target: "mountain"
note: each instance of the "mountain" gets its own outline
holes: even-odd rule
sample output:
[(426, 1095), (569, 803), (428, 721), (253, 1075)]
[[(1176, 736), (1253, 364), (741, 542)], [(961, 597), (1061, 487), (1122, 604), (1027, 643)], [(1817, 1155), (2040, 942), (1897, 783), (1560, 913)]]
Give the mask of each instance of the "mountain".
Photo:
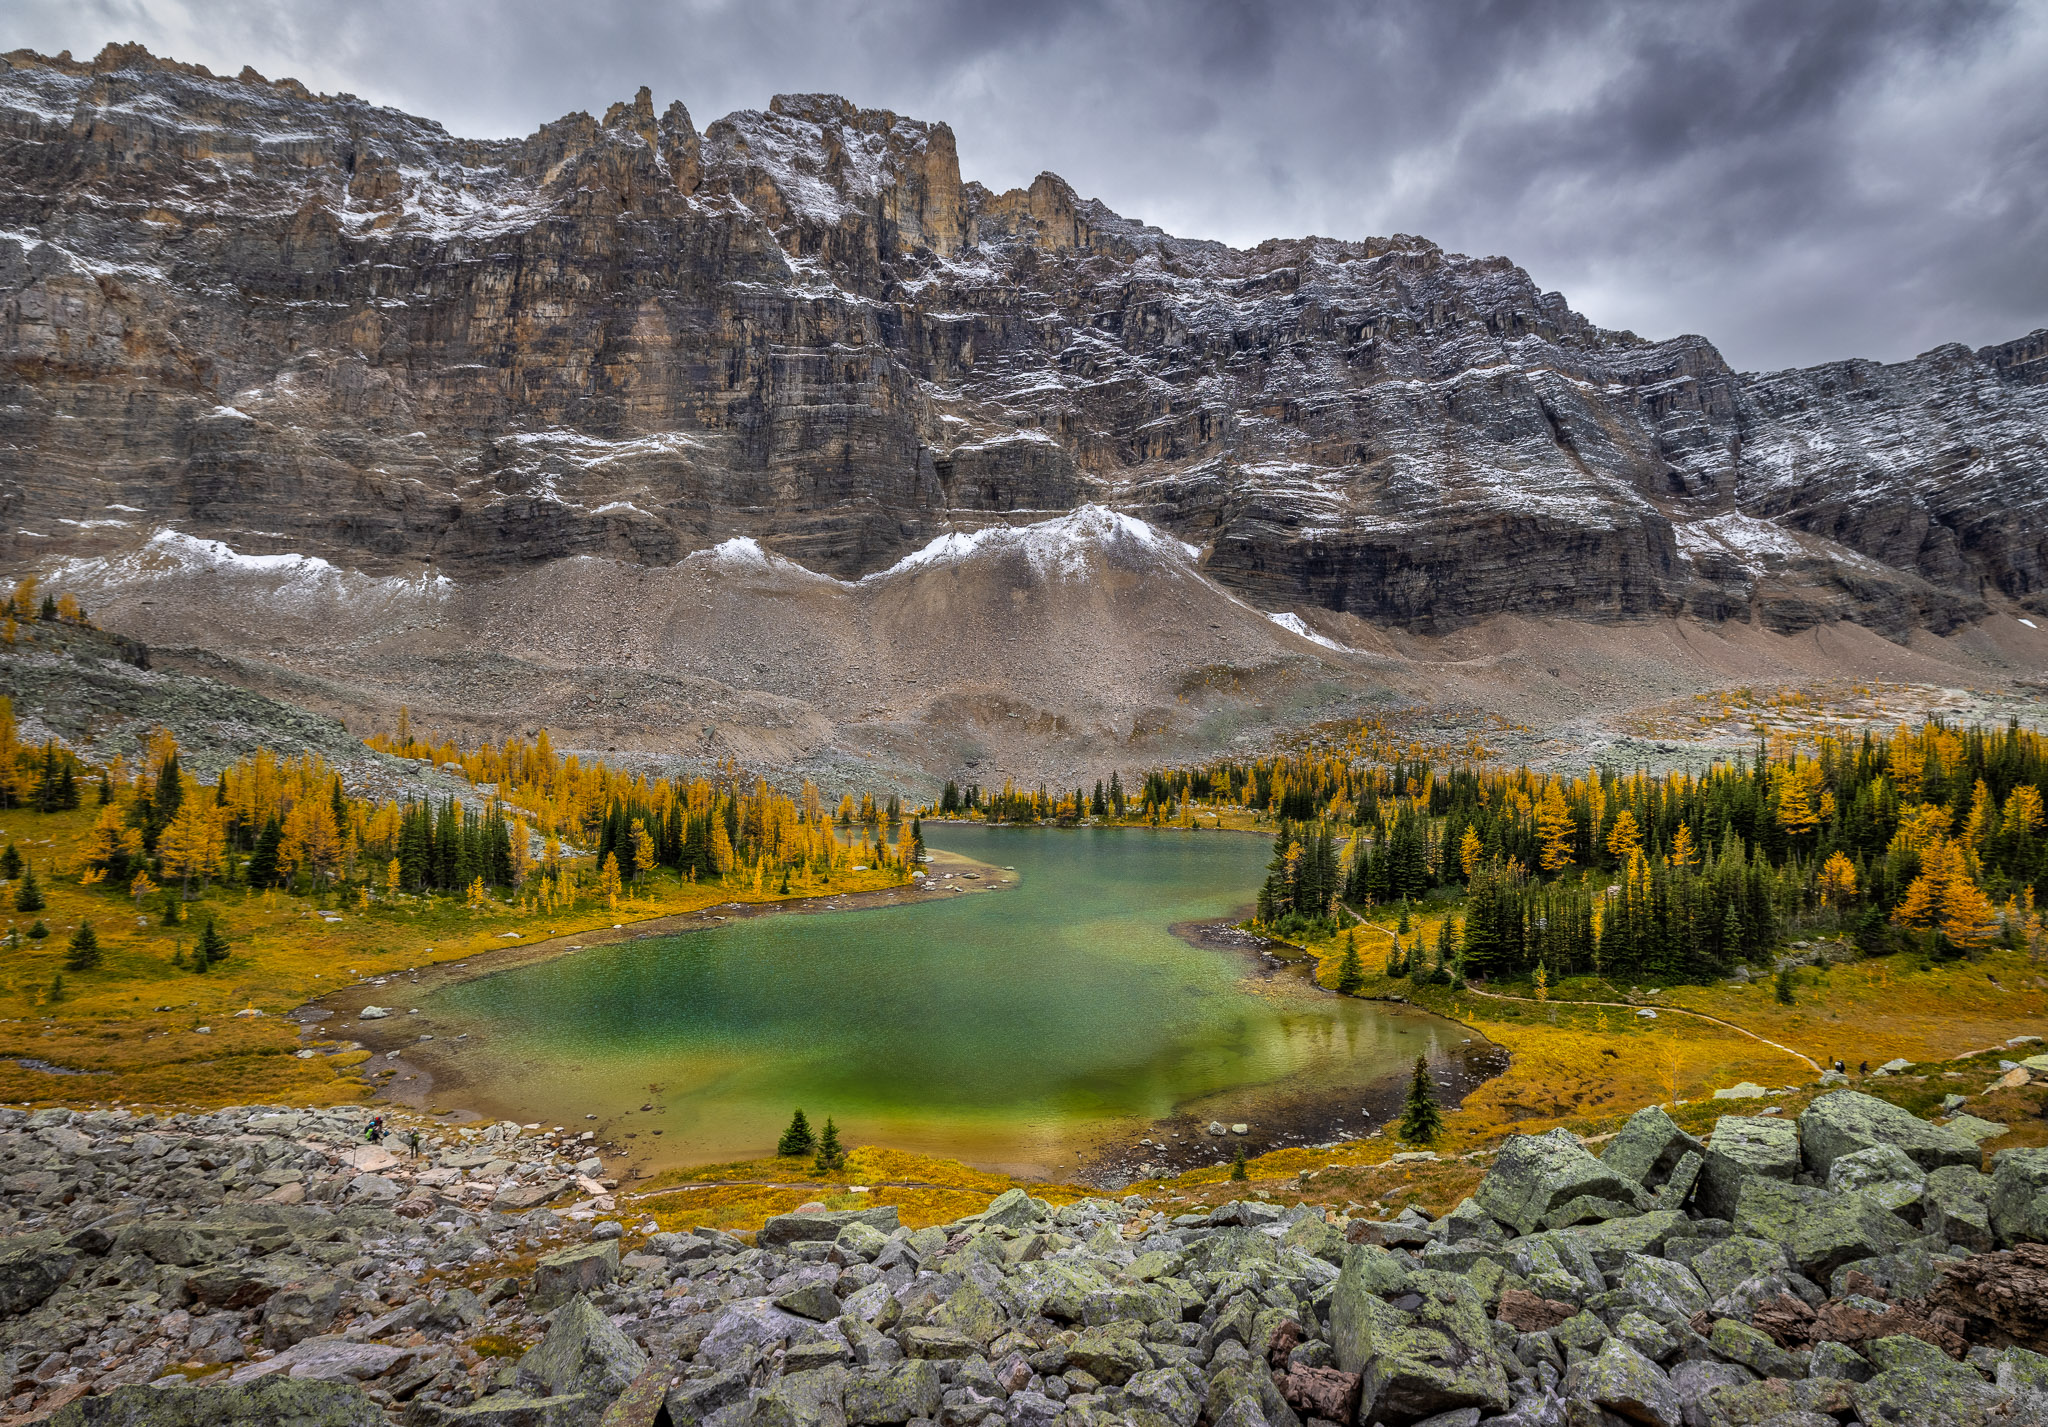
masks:
[[(1733, 372), (1703, 337), (1653, 341), (1596, 327), (1506, 259), (1458, 256), (1418, 237), (1274, 240), (1247, 251), (1173, 237), (1078, 196), (1054, 174), (1004, 194), (963, 179), (948, 127), (802, 94), (698, 128), (679, 102), (657, 112), (649, 94), (506, 141), (458, 140), (430, 121), (246, 71), (233, 79), (117, 45), (89, 62), (14, 52), (0, 75), (0, 552), (12, 567), (60, 571), (148, 641), (210, 651), (243, 683), (283, 688), (338, 713), (426, 701), (481, 727), (556, 717), (576, 698), (667, 701), (643, 722), (652, 746), (698, 725), (762, 756), (850, 749), (835, 692), (925, 680), (910, 732), (873, 736), (917, 767), (952, 759), (915, 730), (950, 729), (949, 698), (993, 710), (1007, 698), (1127, 741), (1153, 708), (1189, 737), (1215, 711), (1186, 713), (1188, 679), (1286, 669), (1363, 688), (1341, 645), (1457, 634), (1503, 618), (1559, 618), (1592, 631), (1675, 619), (1783, 635), (1846, 623), (1904, 642), (2048, 603), (2048, 331), (2000, 346), (1758, 375)], [(1063, 549), (1123, 591), (1088, 593), (1039, 547)], [(1140, 655), (1171, 611), (1203, 637)], [(935, 628), (1000, 635), (1025, 654), (931, 633)], [(1132, 659), (1157, 661), (1158, 678), (1120, 687)], [(1208, 649), (1206, 611), (1240, 643)], [(727, 699), (740, 723), (699, 715)]]

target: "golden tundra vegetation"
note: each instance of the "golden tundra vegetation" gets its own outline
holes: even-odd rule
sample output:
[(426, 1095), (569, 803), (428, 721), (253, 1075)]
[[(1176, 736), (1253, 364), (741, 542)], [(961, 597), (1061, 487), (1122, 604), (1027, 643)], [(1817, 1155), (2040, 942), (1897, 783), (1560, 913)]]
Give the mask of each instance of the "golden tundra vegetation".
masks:
[[(1277, 836), (1260, 918), (1309, 957), (1324, 986), (1420, 1004), (1507, 1048), (1510, 1066), (1448, 1113), (1429, 1160), (1388, 1132), (1331, 1149), (1289, 1148), (1250, 1159), (1241, 1185), (1224, 1163), (1138, 1188), (1190, 1205), (1254, 1191), (1338, 1204), (1449, 1206), (1478, 1179), (1489, 1146), (1510, 1129), (1608, 1133), (1640, 1105), (1662, 1102), (1694, 1129), (1757, 1103), (1712, 1099), (1713, 1090), (1751, 1080), (1792, 1114), (1812, 1095), (1817, 1065), (1912, 1060), (1912, 1073), (1859, 1079), (1863, 1087), (1927, 1113), (1952, 1091), (2012, 1128), (1992, 1148), (2048, 1141), (2041, 1081), (1991, 1090), (2006, 1040), (2048, 1028), (2048, 985), (2032, 891), (2048, 868), (2041, 814), (2043, 740), (2024, 729), (1956, 730), (1931, 722), (1873, 735), (1799, 733), (1703, 776), (1591, 771), (1579, 778), (1496, 767), (1483, 745), (1426, 746), (1371, 723), (1318, 735), (1277, 758), (1158, 770), (1126, 789), (951, 791), (946, 816), (1262, 829)], [(468, 749), (418, 738), (405, 723), (370, 746), (463, 776), (473, 795), (436, 801), (355, 796), (324, 762), (257, 751), (201, 782), (159, 733), (136, 764), (91, 764), (55, 744), (26, 748), (0, 700), (0, 1100), (165, 1106), (367, 1099), (360, 1052), (301, 1038), (285, 1012), (367, 977), (716, 905), (879, 890), (904, 883), (921, 848), (919, 816), (890, 800), (784, 793), (731, 767), (702, 780), (649, 779), (556, 752), (545, 735)], [(663, 1224), (746, 1226), (802, 1203), (896, 1203), (913, 1224), (957, 1217), (1014, 1181), (952, 1161), (863, 1145), (829, 1176), (776, 1157), (669, 1172), (638, 1185), (640, 1206)], [(1788, 945), (1811, 956), (1784, 974), (1729, 978)], [(1031, 1186), (1058, 1201), (1088, 1193), (1082, 1186)]]

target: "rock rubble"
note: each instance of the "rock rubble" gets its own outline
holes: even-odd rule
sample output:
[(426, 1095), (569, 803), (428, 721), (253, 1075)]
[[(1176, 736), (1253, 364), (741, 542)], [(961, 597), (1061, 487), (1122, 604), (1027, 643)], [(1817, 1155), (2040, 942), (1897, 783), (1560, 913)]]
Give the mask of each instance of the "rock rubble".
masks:
[(1172, 1217), (1137, 1196), (1054, 1207), (1014, 1189), (955, 1223), (909, 1229), (892, 1207), (778, 1216), (747, 1241), (716, 1229), (625, 1232), (578, 1141), (504, 1125), (425, 1140), (417, 1158), (360, 1142), (368, 1111), (235, 1111), (163, 1117), (57, 1110), (0, 1113), (0, 1342), (9, 1357), (12, 1421), (53, 1415), (60, 1427), (285, 1423), (295, 1427), (894, 1427), (1313, 1427), (1326, 1423), (1412, 1427), (1799, 1427), (2048, 1424), (2048, 1149), (2004, 1150), (1984, 1173), (1970, 1141), (1857, 1092), (1833, 1091), (1792, 1120), (1724, 1116), (1703, 1143), (1651, 1108), (1593, 1154), (1565, 1130), (1507, 1140), (1474, 1195), (1434, 1221), (1411, 1208), (1380, 1222), (1254, 1200)]

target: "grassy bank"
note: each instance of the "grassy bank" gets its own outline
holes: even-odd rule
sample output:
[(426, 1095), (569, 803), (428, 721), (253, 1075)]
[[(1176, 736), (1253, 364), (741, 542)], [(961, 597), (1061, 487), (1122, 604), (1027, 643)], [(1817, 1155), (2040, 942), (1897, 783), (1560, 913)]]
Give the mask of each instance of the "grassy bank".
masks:
[[(117, 886), (80, 884), (81, 851), (97, 809), (50, 813), (13, 809), (0, 814), (0, 846), (12, 842), (32, 870), (48, 906), (34, 913), (14, 910), (15, 882), (0, 892), (0, 929), (20, 932), (20, 944), (0, 956), (0, 1100), (218, 1105), (259, 1102), (324, 1104), (366, 1099), (370, 1090), (354, 1072), (358, 1051), (297, 1057), (303, 1043), (283, 1014), (315, 997), (367, 978), (557, 936), (569, 936), (733, 902), (769, 903), (798, 897), (654, 873), (620, 897), (616, 908), (594, 893), (554, 910), (526, 911), (501, 901), (399, 895), (371, 902), (214, 886), (181, 906), (182, 921), (168, 925), (161, 893), (136, 902)], [(229, 956), (203, 973), (187, 969), (208, 918), (226, 937)], [(100, 965), (88, 970), (65, 970), (70, 938), (88, 920), (100, 944)], [(830, 892), (848, 894), (899, 886), (895, 871), (878, 869), (835, 876)], [(37, 941), (27, 934), (39, 919), (50, 934)], [(59, 1068), (64, 1074), (23, 1066), (23, 1058)]]

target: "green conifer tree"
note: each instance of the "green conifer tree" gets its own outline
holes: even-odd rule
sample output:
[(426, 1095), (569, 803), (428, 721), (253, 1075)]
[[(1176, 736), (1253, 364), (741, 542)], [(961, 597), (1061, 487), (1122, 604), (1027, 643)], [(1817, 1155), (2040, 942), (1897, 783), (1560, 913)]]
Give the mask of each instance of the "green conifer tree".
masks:
[(786, 1157), (800, 1157), (812, 1153), (815, 1148), (815, 1137), (804, 1113), (799, 1107), (794, 1113), (792, 1120), (778, 1141), (776, 1155)]
[(1353, 995), (1363, 986), (1363, 972), (1359, 957), (1356, 932), (1353, 928), (1347, 932), (1345, 948), (1338, 970), (1335, 988), (1340, 994)]
[(1431, 1145), (1442, 1133), (1442, 1115), (1435, 1101), (1425, 1057), (1418, 1055), (1397, 1133), (1404, 1142), (1421, 1145)]
[(1780, 967), (1775, 980), (1775, 999), (1779, 1004), (1790, 1006), (1795, 1004), (1793, 976), (1791, 966), (1787, 964)]
[(1244, 1146), (1241, 1142), (1235, 1150), (1232, 1162), (1230, 1177), (1233, 1181), (1248, 1181), (1248, 1172), (1246, 1155)]
[(1411, 921), (1409, 907), (1407, 902), (1404, 898), (1397, 923), (1396, 931), (1399, 936), (1406, 937), (1411, 933)]
[(39, 941), (47, 938), (50, 934), (50, 930), (44, 920), (38, 918), (26, 934), (33, 940)]
[(0, 879), (12, 880), (21, 876), (24, 866), (23, 860), (14, 844), (11, 841), (0, 855)]
[(96, 933), (90, 920), (82, 921), (70, 938), (65, 964), (66, 969), (77, 971), (92, 969), (98, 966), (101, 960), (101, 950)]
[(843, 1168), (847, 1156), (840, 1143), (834, 1121), (829, 1117), (819, 1139), (812, 1168), (813, 1173), (822, 1175), (834, 1173)]
[(46, 908), (46, 902), (35, 877), (32, 867), (24, 865), (21, 870), (21, 879), (15, 893), (14, 905), (16, 910), (24, 913), (37, 912)]
[(54, 975), (47, 992), (46, 1000), (52, 1004), (65, 999), (66, 993), (62, 973)]
[(195, 949), (195, 956), (208, 967), (227, 959), (229, 951), (226, 939), (218, 929), (213, 919), (209, 917), (204, 926)]

